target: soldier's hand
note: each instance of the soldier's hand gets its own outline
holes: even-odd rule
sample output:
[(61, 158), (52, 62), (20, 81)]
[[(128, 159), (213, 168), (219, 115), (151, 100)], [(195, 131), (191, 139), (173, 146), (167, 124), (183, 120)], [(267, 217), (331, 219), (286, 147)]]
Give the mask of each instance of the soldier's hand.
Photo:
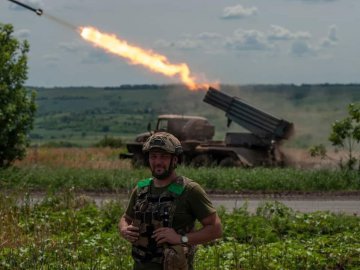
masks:
[(167, 243), (172, 244), (177, 244), (181, 243), (181, 235), (177, 234), (175, 230), (172, 228), (164, 227), (156, 229), (153, 233), (152, 238), (154, 238), (158, 245), (159, 244)]
[(121, 229), (121, 234), (123, 237), (123, 238), (132, 243), (138, 240), (139, 236), (139, 228), (135, 226), (131, 225), (130, 225)]

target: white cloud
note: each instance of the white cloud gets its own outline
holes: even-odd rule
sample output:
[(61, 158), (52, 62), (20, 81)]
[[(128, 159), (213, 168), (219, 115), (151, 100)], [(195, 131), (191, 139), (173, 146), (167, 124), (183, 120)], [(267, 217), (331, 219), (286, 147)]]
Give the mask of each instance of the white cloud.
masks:
[(336, 25), (332, 25), (329, 27), (328, 38), (328, 39), (332, 41), (332, 42), (336, 42), (338, 41), (337, 34), (337, 29)]
[(308, 55), (312, 55), (316, 54), (317, 49), (315, 48), (307, 42), (303, 40), (296, 40), (292, 43), (291, 50), (291, 54), (299, 57)]
[(339, 0), (299, 0), (299, 1), (311, 3), (324, 2), (334, 2)]
[[(293, 32), (284, 27), (276, 25), (271, 25), (268, 31), (264, 32), (254, 29), (238, 29), (234, 31), (232, 35), (227, 37), (215, 32), (203, 32), (193, 36), (189, 34), (183, 35), (183, 39), (175, 41), (159, 40), (155, 43), (156, 47), (177, 49), (184, 50), (192, 50), (201, 48), (203, 53), (220, 54), (226, 52), (223, 50), (232, 51), (271, 51), (277, 54), (290, 54), (300, 57), (305, 56), (318, 55), (324, 47), (328, 47), (334, 45), (338, 39), (337, 36), (337, 28), (333, 25), (329, 27), (329, 31), (327, 37), (322, 40), (321, 45), (311, 42), (312, 34), (305, 31), (299, 31)], [(281, 45), (276, 42), (281, 40)]]
[(317, 44), (312, 45), (304, 40), (299, 40), (301, 39), (296, 40), (292, 43), (291, 52), (292, 55), (299, 56), (314, 55), (321, 56), (320, 53), (325, 49), (336, 45), (338, 41), (337, 32), (337, 28), (335, 25), (331, 25), (329, 28), (327, 37), (320, 39), (320, 44), (318, 41)]
[(288, 29), (281, 26), (276, 25), (272, 25), (271, 24), (270, 29), (268, 32), (268, 39), (274, 41), (280, 40), (284, 40), (305, 39), (309, 39), (311, 38), (311, 34), (307, 32), (300, 31), (298, 32), (294, 32), (294, 33), (289, 30)]
[(234, 31), (234, 35), (226, 40), (226, 42), (225, 46), (232, 49), (237, 50), (267, 50), (271, 48), (272, 47), (267, 41), (265, 37), (264, 33), (261, 32), (256, 30), (248, 30), (238, 29)]
[(199, 34), (198, 33), (197, 37), (202, 40), (212, 40), (221, 39), (222, 37), (222, 35), (218, 33), (212, 32), (203, 32)]
[(155, 41), (154, 45), (156, 46), (154, 47), (161, 48), (166, 48), (171, 47), (172, 43), (168, 41), (163, 39), (158, 39), (160, 40)]
[(223, 13), (221, 17), (223, 19), (239, 19), (252, 16), (257, 15), (258, 11), (257, 7), (254, 7), (246, 8), (241, 5), (237, 5), (235, 6), (225, 7), (223, 11)]
[(330, 47), (336, 45), (337, 41), (338, 43), (337, 30), (337, 26), (335, 25), (331, 25), (329, 28), (327, 37), (322, 39), (320, 43), (321, 46), (327, 48), (325, 47)]
[(179, 40), (176, 42), (175, 43), (175, 47), (179, 49), (185, 50), (189, 50), (199, 48), (200, 46), (198, 42), (194, 40), (190, 39), (182, 39), (184, 40)]
[(161, 39), (156, 41), (154, 45), (158, 48), (169, 48), (169, 47), (181, 50), (191, 50), (196, 49), (201, 47), (201, 42), (197, 41), (197, 40), (190, 37), (182, 39), (180, 39), (176, 41), (172, 42)]

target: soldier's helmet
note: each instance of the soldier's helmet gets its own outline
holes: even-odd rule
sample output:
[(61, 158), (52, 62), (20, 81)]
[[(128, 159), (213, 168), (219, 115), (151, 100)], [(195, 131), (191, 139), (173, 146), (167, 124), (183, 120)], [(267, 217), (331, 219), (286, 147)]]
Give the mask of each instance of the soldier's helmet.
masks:
[(143, 147), (142, 149), (144, 153), (146, 153), (153, 149), (159, 149), (174, 155), (178, 156), (182, 154), (183, 150), (183, 149), (179, 140), (173, 135), (169, 133), (165, 132), (158, 132), (149, 137), (145, 143), (144, 142)]

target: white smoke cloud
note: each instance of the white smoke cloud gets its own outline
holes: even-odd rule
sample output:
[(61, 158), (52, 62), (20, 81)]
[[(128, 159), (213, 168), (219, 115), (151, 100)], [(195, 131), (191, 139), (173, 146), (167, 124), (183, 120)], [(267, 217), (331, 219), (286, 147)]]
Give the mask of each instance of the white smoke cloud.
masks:
[(223, 13), (221, 17), (223, 19), (239, 19), (256, 15), (258, 14), (258, 10), (257, 7), (254, 7), (246, 8), (241, 5), (237, 5), (235, 6), (225, 7), (223, 11)]

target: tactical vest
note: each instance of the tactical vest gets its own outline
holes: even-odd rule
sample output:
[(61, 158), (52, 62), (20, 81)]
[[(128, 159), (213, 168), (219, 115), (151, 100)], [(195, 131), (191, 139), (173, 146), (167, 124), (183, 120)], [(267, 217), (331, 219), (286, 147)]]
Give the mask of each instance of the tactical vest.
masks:
[(155, 195), (151, 193), (151, 189), (152, 177), (138, 182), (137, 187), (137, 198), (134, 207), (135, 218), (134, 219), (134, 225), (139, 227), (140, 238), (132, 245), (132, 255), (135, 261), (142, 262), (150, 262), (163, 263), (164, 257), (164, 245), (157, 246), (156, 241), (151, 237), (155, 229), (162, 227), (172, 227), (172, 224), (177, 203), (184, 190), (186, 185), (189, 180), (179, 176), (174, 182), (170, 184), (166, 190), (159, 195)]

